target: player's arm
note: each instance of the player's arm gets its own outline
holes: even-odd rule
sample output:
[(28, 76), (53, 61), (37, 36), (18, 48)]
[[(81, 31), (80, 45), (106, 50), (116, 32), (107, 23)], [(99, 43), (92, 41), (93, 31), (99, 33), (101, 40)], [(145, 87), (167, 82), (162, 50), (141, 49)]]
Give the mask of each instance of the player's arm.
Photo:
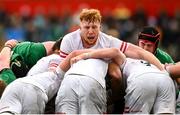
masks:
[(153, 64), (159, 68), (160, 70), (164, 70), (163, 66), (162, 65), (158, 59), (151, 53), (137, 46), (130, 43), (128, 43), (128, 47), (127, 48), (124, 52), (124, 54), (128, 57), (138, 59), (142, 59), (147, 61), (152, 64)]
[(113, 61), (109, 64), (108, 71), (109, 75), (115, 79), (113, 80), (120, 80), (121, 78), (121, 74), (120, 67), (124, 62), (125, 64), (126, 57), (119, 49), (115, 48), (107, 48), (103, 49), (98, 49), (95, 51), (89, 53), (90, 58), (108, 58), (112, 60)]
[(10, 68), (10, 63), (11, 53), (11, 49), (15, 47), (18, 42), (17, 40), (11, 39), (13, 40), (8, 40), (5, 44), (3, 49), (1, 50), (0, 55), (0, 63), (1, 67), (0, 65), (0, 71), (5, 68)]
[(108, 58), (113, 60), (113, 61), (119, 65), (121, 65), (125, 60), (125, 55), (116, 48), (106, 48), (104, 49), (91, 49), (77, 50), (70, 53), (65, 59), (65, 60), (62, 61), (59, 66), (60, 66), (60, 67), (63, 71), (67, 71), (70, 67), (70, 66), (72, 63), (76, 63), (78, 61), (82, 59), (95, 58), (95, 59), (100, 58)]
[(90, 51), (77, 56), (71, 59), (71, 63), (75, 63), (80, 60), (82, 59), (86, 59), (91, 58), (97, 59), (101, 58), (102, 59), (107, 58), (113, 60), (116, 64), (120, 65), (124, 62), (126, 57), (125, 56), (119, 49), (115, 48), (105, 48), (103, 49), (95, 49)]
[(67, 54), (66, 58), (63, 59), (59, 65), (60, 68), (65, 72), (70, 68), (71, 64), (71, 60), (72, 58), (84, 53), (85, 53), (95, 50), (93, 49), (85, 49), (83, 50), (75, 50), (68, 55)]
[(175, 78), (180, 78), (180, 70), (179, 72), (180, 68), (180, 62), (178, 62), (174, 64), (169, 64), (165, 65), (165, 68), (170, 74), (172, 76)]
[(60, 49), (60, 55), (61, 59), (65, 59), (70, 53), (74, 51), (74, 48), (72, 48), (71, 40), (75, 38), (70, 37), (72, 36), (66, 35), (65, 35), (62, 40), (61, 42)]

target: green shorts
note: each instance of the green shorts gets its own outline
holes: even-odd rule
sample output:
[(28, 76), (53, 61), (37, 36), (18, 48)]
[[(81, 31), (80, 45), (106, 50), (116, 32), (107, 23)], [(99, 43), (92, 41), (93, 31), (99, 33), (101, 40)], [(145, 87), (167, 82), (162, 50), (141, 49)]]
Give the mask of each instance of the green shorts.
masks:
[(6, 68), (1, 71), (0, 72), (0, 80), (3, 80), (7, 85), (16, 79), (16, 77), (12, 71), (11, 69), (7, 68)]

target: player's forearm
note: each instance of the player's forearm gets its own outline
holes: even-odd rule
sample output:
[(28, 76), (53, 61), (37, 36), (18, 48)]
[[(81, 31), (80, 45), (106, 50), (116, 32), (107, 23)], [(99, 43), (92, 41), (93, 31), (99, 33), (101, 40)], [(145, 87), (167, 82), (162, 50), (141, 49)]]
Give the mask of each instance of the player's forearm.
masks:
[(151, 53), (147, 51), (144, 52), (146, 53), (142, 53), (142, 55), (143, 59), (154, 65), (161, 70), (164, 70), (164, 68), (160, 61)]
[(10, 63), (11, 53), (11, 49), (15, 47), (17, 45), (18, 41), (14, 39), (13, 39), (6, 41), (4, 45), (4, 47), (1, 51), (0, 56), (1, 69), (6, 68), (10, 68)]
[(91, 58), (108, 58), (112, 60), (113, 60), (113, 62), (120, 66), (125, 61), (126, 57), (119, 49), (115, 48), (107, 48), (103, 49), (99, 49), (92, 52), (89, 52), (89, 56), (86, 57)]
[(60, 68), (65, 72), (70, 68), (71, 64), (70, 62), (71, 58), (75, 57), (83, 53), (87, 53), (88, 52), (93, 51), (93, 49), (88, 49), (84, 50), (76, 50), (70, 53), (59, 65)]
[(71, 58), (71, 63), (75, 63), (80, 60), (85, 59), (91, 58), (98, 59), (105, 59), (105, 58), (110, 60), (111, 58), (117, 65), (121, 65), (124, 61), (125, 60), (125, 56), (122, 52), (121, 53), (119, 49), (115, 48), (106, 48), (102, 49), (95, 49), (88, 52), (86, 52), (77, 56), (72, 59)]
[(6, 68), (10, 68), (10, 62), (11, 52), (11, 48), (9, 47), (5, 47), (1, 50), (0, 57), (1, 69)]
[(119, 67), (120, 66), (115, 63), (111, 62), (112, 63), (109, 63), (108, 69), (108, 73), (110, 76), (111, 77), (117, 80), (120, 80), (122, 78), (121, 71)]
[(127, 57), (138, 59), (142, 59), (145, 60), (154, 65), (161, 70), (165, 70), (164, 69), (162, 65), (158, 59), (151, 53), (135, 45), (131, 44), (129, 44), (129, 45), (125, 52), (124, 52)]
[[(120, 51), (118, 49), (114, 48), (105, 48), (103, 49), (99, 49), (89, 52), (89, 56), (91, 56), (86, 58), (108, 58), (112, 59), (118, 56)], [(84, 59), (87, 57), (82, 58)]]
[(177, 64), (173, 65), (166, 66), (166, 69), (171, 75), (172, 76), (175, 78), (180, 78), (180, 70), (179, 72), (180, 68), (180, 63), (175, 63)]
[(59, 67), (60, 68), (65, 72), (68, 71), (69, 67), (70, 69), (70, 59), (76, 54), (73, 52), (69, 54), (65, 59), (60, 62)]

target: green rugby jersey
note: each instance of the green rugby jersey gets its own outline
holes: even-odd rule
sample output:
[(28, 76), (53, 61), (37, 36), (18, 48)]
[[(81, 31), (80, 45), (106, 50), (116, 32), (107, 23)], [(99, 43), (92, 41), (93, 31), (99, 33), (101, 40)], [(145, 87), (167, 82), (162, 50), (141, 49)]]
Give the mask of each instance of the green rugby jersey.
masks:
[(169, 63), (174, 63), (174, 62), (170, 55), (165, 52), (162, 50), (158, 48), (157, 49), (155, 55), (159, 60), (162, 64)]
[(18, 56), (16, 55), (20, 55), (25, 63), (28, 67), (29, 68), (30, 68), (34, 65), (35, 65), (37, 61), (43, 57), (45, 57), (47, 55), (46, 50), (43, 44), (41, 43), (27, 42), (23, 42), (18, 44), (17, 45), (14, 49), (13, 47), (13, 51), (12, 49), (13, 53), (11, 57), (11, 61), (12, 61)]
[[(0, 74), (0, 80), (2, 80), (7, 84), (11, 83), (13, 81), (18, 77), (23, 77), (27, 74), (28, 70), (26, 71), (23, 71), (27, 69), (23, 67), (27, 66), (28, 69), (29, 69), (34, 65), (35, 65), (37, 61), (43, 57), (45, 57), (47, 55), (46, 50), (43, 44), (41, 43), (27, 42), (23, 42), (18, 44), (12, 49), (13, 52), (11, 58), (11, 68), (9, 69), (6, 68), (1, 71)], [(14, 72), (13, 70), (12, 72), (12, 67), (13, 63), (16, 63), (18, 65), (17, 63), (19, 62), (21, 61), (23, 62), (25, 66), (22, 65), (22, 63), (19, 63), (19, 67), (21, 68), (15, 68), (19, 72), (15, 73)], [(16, 73), (22, 73), (25, 75), (23, 76), (18, 76), (18, 74)]]

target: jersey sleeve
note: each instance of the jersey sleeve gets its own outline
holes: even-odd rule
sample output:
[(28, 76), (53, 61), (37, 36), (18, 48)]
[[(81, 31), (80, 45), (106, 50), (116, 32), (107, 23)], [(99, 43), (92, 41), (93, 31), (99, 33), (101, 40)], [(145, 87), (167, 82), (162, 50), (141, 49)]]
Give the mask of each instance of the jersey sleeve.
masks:
[(72, 52), (71, 43), (71, 39), (73, 39), (71, 36), (67, 35), (65, 36), (64, 36), (60, 46), (60, 56), (62, 59), (66, 58), (67, 55)]
[(112, 42), (111, 47), (114, 47), (120, 49), (120, 51), (124, 53), (128, 47), (128, 43), (123, 41), (116, 38), (113, 38), (112, 36)]
[(120, 46), (120, 51), (124, 53), (127, 49), (129, 44), (126, 42), (122, 42)]

